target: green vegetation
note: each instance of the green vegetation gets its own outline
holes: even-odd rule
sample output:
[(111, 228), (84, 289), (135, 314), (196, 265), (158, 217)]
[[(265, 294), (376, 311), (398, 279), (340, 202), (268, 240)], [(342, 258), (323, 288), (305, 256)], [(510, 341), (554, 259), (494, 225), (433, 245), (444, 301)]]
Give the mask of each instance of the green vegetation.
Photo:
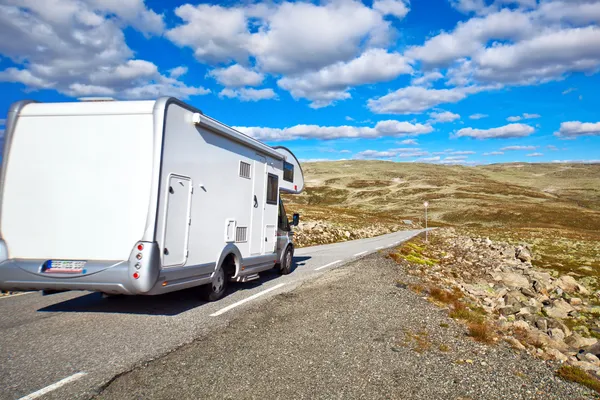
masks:
[(563, 365), (557, 370), (556, 375), (566, 380), (575, 382), (586, 386), (591, 389), (595, 390), (596, 392), (600, 393), (600, 381), (596, 379), (588, 373), (580, 368), (575, 366)]

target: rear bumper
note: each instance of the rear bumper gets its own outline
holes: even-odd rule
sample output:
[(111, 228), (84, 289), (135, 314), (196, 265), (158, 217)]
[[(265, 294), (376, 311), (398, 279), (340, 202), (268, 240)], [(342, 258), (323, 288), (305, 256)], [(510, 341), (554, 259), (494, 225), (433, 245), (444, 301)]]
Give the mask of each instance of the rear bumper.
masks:
[[(0, 289), (11, 291), (46, 290), (84, 290), (116, 294), (148, 294), (157, 282), (160, 269), (157, 244), (153, 242), (145, 242), (142, 250), (134, 249), (131, 254), (129, 260), (116, 260), (86, 261), (81, 272), (76, 273), (50, 272), (45, 268), (48, 260), (12, 259), (2, 260), (0, 257)], [(0, 239), (0, 256), (7, 253)]]
[(43, 262), (28, 260), (6, 260), (0, 264), (0, 289), (14, 291), (45, 290), (85, 290), (102, 292), (114, 294), (139, 294), (139, 290), (130, 282), (128, 271), (129, 266), (127, 261), (93, 263), (85, 268), (87, 273), (78, 275), (58, 273), (51, 274), (40, 272)]

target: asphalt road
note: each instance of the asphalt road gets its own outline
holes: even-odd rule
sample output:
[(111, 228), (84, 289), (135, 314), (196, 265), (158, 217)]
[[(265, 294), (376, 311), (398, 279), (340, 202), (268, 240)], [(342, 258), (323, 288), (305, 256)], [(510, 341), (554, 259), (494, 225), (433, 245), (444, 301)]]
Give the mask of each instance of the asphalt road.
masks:
[(297, 268), (290, 274), (282, 277), (275, 271), (264, 274), (260, 280), (242, 284), (232, 284), (226, 297), (215, 303), (203, 303), (193, 289), (157, 296), (103, 298), (100, 294), (87, 292), (69, 292), (46, 296), (36, 293), (0, 298), (0, 399), (37, 398), (40, 394), (45, 399), (88, 398), (116, 376), (146, 361), (160, 357), (200, 336), (215, 334), (238, 314), (248, 310), (274, 295), (292, 290), (304, 281), (351, 261), (378, 250), (395, 245), (421, 232), (417, 230), (398, 232), (373, 238), (328, 245), (310, 247), (296, 250), (294, 261)]

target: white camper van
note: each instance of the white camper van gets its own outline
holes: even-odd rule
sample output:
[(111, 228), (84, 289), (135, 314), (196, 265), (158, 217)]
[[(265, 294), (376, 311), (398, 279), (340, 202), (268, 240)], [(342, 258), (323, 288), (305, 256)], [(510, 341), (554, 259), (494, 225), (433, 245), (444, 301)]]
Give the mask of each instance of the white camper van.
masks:
[(0, 290), (86, 290), (114, 294), (136, 294), (153, 295), (198, 286), (207, 299), (216, 300), (224, 294), (228, 281), (242, 282), (256, 278), (261, 271), (278, 267), (283, 274), (290, 272), (294, 249), (291, 226), (298, 223), (298, 214), (289, 223), (279, 192), (300, 193), (304, 185), (303, 173), (297, 158), (285, 147), (270, 147), (219, 122), (175, 98), (166, 97), (153, 101), (86, 101), (66, 103), (43, 103), (24, 101), (12, 104), (6, 124), (5, 145), (0, 180)]

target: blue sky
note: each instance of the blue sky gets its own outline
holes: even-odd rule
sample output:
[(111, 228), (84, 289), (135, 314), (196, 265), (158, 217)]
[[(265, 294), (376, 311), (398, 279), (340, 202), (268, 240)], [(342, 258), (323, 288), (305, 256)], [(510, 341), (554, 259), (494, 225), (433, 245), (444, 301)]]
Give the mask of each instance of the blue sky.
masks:
[(0, 0), (0, 136), (10, 103), (23, 99), (43, 101), (70, 101), (89, 96), (108, 96), (118, 99), (150, 99), (169, 94), (190, 103), (223, 122), (268, 143), (288, 146), (301, 160), (380, 159), (395, 161), (471, 164), (523, 161), (538, 162), (600, 160), (599, 74), (600, 56), (600, 2), (581, 0), (424, 0), (420, 1), (382, 0), (363, 2), (345, 0), (302, 2), (203, 2), (143, 0)]

